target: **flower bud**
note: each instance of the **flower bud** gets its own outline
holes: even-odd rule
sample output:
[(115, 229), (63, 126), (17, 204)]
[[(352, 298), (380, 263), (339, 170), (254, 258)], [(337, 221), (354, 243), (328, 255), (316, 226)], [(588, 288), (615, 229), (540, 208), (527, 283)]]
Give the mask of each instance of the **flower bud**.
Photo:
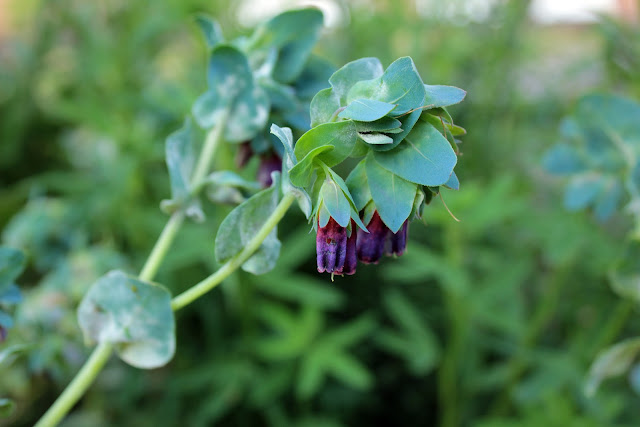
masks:
[(375, 211), (367, 227), (369, 233), (367, 233), (362, 230), (358, 230), (357, 245), (357, 256), (360, 261), (368, 264), (373, 263), (377, 264), (384, 253), (385, 248), (385, 244), (387, 237), (390, 232), (388, 228), (381, 219), (377, 211)]
[(405, 252), (406, 248), (408, 227), (408, 220), (406, 220), (400, 229), (397, 233), (389, 233), (389, 244), (385, 248), (385, 255), (392, 255), (401, 256)]
[(341, 226), (331, 217), (325, 227), (318, 227), (316, 242), (317, 258), (317, 268), (318, 272), (336, 273), (343, 270), (345, 262), (347, 249), (347, 232), (346, 228)]

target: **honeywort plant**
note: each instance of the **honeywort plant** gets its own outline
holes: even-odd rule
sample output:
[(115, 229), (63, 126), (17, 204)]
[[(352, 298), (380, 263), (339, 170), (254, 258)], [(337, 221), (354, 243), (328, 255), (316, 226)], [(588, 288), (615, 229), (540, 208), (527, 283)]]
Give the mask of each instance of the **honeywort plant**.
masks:
[[(616, 265), (611, 270), (609, 276), (612, 289), (624, 298), (615, 314), (611, 316), (610, 325), (604, 328), (613, 338), (617, 335), (634, 307), (640, 302), (640, 289), (638, 285), (640, 278), (640, 154), (640, 104), (633, 100), (613, 95), (601, 95), (595, 94), (586, 96), (579, 100), (573, 113), (562, 122), (561, 130), (562, 140), (547, 152), (543, 160), (546, 169), (551, 173), (568, 178), (564, 196), (565, 207), (570, 210), (591, 209), (598, 220), (603, 221), (614, 215), (625, 204), (624, 210), (631, 216), (633, 227), (628, 233), (627, 247)], [(628, 372), (640, 351), (640, 338), (632, 338), (612, 346), (601, 353), (592, 365), (586, 386), (587, 393), (593, 394), (604, 379)], [(630, 383), (639, 391), (640, 385), (637, 373), (640, 367), (637, 363), (630, 375)]]
[[(322, 24), (322, 14), (313, 8), (283, 13), (257, 28), (251, 36), (225, 42), (216, 21), (205, 17), (198, 18), (211, 50), (207, 76), (210, 89), (195, 101), (192, 112), (197, 123), (209, 131), (198, 158), (194, 154), (191, 121), (167, 139), (166, 150), (172, 197), (160, 205), (171, 216), (137, 278), (115, 269), (93, 283), (78, 307), (78, 320), (87, 343), (98, 343), (89, 359), (57, 401), (38, 422), (39, 426), (56, 425), (82, 396), (115, 350), (120, 358), (134, 367), (149, 369), (163, 366), (171, 360), (175, 351), (175, 312), (214, 288), (238, 268), (254, 274), (266, 273), (275, 266), (282, 245), (277, 237), (277, 225), (295, 200), (318, 234), (316, 241), (318, 271), (334, 274), (354, 274), (357, 261), (376, 264), (384, 254), (401, 255), (405, 250), (409, 220), (421, 217), (422, 210), (442, 186), (458, 190), (459, 182), (454, 172), (458, 151), (456, 137), (466, 132), (454, 123), (445, 107), (461, 102), (466, 92), (455, 87), (424, 84), (411, 58), (400, 58), (385, 69), (376, 57), (352, 61), (331, 75), (328, 64), (310, 54)], [(174, 298), (168, 289), (152, 281), (185, 217), (198, 221), (204, 217), (199, 194), (204, 191), (213, 202), (241, 202), (221, 223), (215, 239), (215, 258), (222, 266), (214, 273)], [(222, 141), (237, 144), (240, 168), (251, 154), (261, 156), (257, 183), (247, 181), (230, 171), (209, 172), (215, 150)], [(294, 130), (299, 134), (310, 122), (311, 128), (294, 141)]]

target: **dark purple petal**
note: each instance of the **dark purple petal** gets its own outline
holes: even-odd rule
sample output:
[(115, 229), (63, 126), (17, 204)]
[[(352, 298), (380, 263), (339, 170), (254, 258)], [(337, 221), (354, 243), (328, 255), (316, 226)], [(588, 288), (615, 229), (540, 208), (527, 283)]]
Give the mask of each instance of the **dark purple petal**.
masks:
[(332, 273), (340, 271), (344, 268), (347, 249), (347, 232), (345, 227), (341, 227), (332, 217), (325, 227), (318, 227), (316, 243), (317, 255), (317, 268), (318, 272), (327, 272)]
[(7, 330), (1, 326), (0, 327), (0, 343), (4, 342), (6, 340), (7, 334)]
[(403, 224), (400, 230), (396, 233), (389, 233), (389, 243), (386, 248), (385, 254), (389, 255), (393, 255), (400, 256), (405, 252), (406, 248), (408, 227), (408, 219)]
[(250, 141), (245, 141), (239, 145), (238, 150), (236, 154), (236, 159), (235, 159), (237, 167), (241, 169), (247, 164), (253, 155), (253, 150), (250, 144)]
[(388, 228), (381, 219), (376, 210), (373, 215), (373, 216), (367, 227), (369, 233), (367, 233), (362, 230), (358, 229), (357, 242), (357, 253), (358, 259), (364, 263), (378, 263), (384, 252), (385, 247), (385, 243), (387, 236), (390, 232)]
[(259, 168), (257, 174), (257, 180), (261, 183), (264, 188), (270, 187), (272, 183), (271, 173), (275, 171), (281, 171), (282, 167), (282, 159), (274, 152), (261, 156)]
[(357, 227), (354, 221), (351, 219), (351, 235), (348, 237), (346, 245), (346, 253), (344, 265), (343, 269), (337, 273), (351, 275), (355, 274), (357, 265), (357, 252), (356, 248), (357, 244)]

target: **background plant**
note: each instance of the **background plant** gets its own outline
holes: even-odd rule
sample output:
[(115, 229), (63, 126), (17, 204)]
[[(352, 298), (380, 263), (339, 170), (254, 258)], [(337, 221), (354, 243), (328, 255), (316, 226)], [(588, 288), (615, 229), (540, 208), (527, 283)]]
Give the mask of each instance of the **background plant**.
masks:
[[(458, 123), (471, 130), (460, 150), (461, 191), (445, 195), (448, 206), (462, 221), (456, 224), (438, 204), (426, 212), (427, 227), (414, 226), (406, 255), (383, 266), (359, 269), (348, 285), (332, 285), (315, 273), (313, 239), (299, 214), (287, 216), (279, 238), (287, 241), (275, 270), (256, 279), (244, 272), (230, 277), (219, 290), (178, 314), (179, 355), (168, 367), (147, 373), (115, 361), (69, 418), (68, 424), (139, 425), (180, 422), (234, 424), (244, 423), (352, 425), (385, 421), (451, 425), (636, 425), (635, 397), (625, 378), (608, 380), (592, 399), (583, 397), (584, 376), (598, 351), (638, 332), (637, 320), (610, 289), (607, 272), (622, 252), (620, 242), (631, 226), (621, 214), (600, 225), (587, 213), (567, 213), (561, 205), (563, 187), (540, 168), (542, 153), (558, 140), (558, 125), (580, 95), (595, 88), (631, 96), (634, 77), (619, 78), (601, 48), (601, 27), (567, 28), (533, 26), (526, 21), (527, 2), (509, 1), (490, 9), (487, 20), (455, 26), (443, 7), (431, 3), (429, 13), (418, 13), (414, 3), (350, 6), (350, 25), (328, 30), (317, 53), (340, 65), (359, 57), (377, 56), (383, 64), (410, 54), (426, 81), (463, 87), (470, 93), (464, 103), (451, 109)], [(18, 279), (25, 297), (5, 349), (14, 343), (35, 342), (43, 344), (1, 364), (1, 394), (17, 401), (12, 425), (32, 425), (86, 358), (73, 311), (91, 281), (113, 268), (131, 269), (141, 266), (167, 217), (157, 210), (157, 201), (168, 197), (163, 139), (180, 125), (192, 102), (204, 91), (205, 44), (187, 24), (196, 11), (206, 10), (221, 21), (227, 36), (245, 31), (235, 25), (239, 3), (155, 2), (153, 19), (148, 19), (149, 3), (92, 5), (67, 1), (62, 7), (48, 5), (4, 42), (0, 115), (3, 143), (0, 215), (3, 226), (21, 210), (3, 234), (4, 244), (18, 242), (32, 254), (26, 272)], [(204, 207), (205, 225), (187, 223), (157, 276), (160, 283), (192, 284), (214, 269), (212, 232), (229, 210)], [(348, 353), (370, 372), (349, 383), (334, 380), (336, 369), (323, 367), (322, 381), (310, 399), (298, 389), (302, 370), (314, 372), (319, 362), (305, 360), (307, 346), (361, 318), (327, 354)], [(215, 167), (227, 170), (235, 157), (229, 147), (220, 148)], [(274, 354), (267, 343), (278, 338), (291, 345), (289, 353)], [(10, 10), (30, 19), (34, 14), (23, 4)], [(253, 179), (260, 159), (254, 159), (243, 177)], [(634, 47), (631, 30), (615, 33)], [(283, 312), (298, 329), (280, 327)]]

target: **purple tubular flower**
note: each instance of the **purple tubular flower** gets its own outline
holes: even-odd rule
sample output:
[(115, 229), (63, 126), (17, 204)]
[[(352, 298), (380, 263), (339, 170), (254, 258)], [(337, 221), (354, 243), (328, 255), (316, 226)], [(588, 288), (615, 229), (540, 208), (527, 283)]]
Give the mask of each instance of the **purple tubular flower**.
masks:
[(271, 173), (275, 171), (282, 171), (282, 160), (276, 153), (272, 152), (261, 156), (259, 168), (257, 174), (257, 179), (261, 184), (264, 188), (270, 187), (272, 183)]
[(341, 226), (331, 217), (325, 227), (318, 227), (316, 242), (317, 258), (317, 269), (320, 273), (324, 272), (341, 274), (345, 263), (347, 248), (347, 232), (346, 228)]
[(360, 261), (367, 264), (373, 263), (377, 264), (384, 252), (385, 248), (385, 243), (390, 232), (388, 228), (381, 219), (377, 211), (375, 211), (367, 227), (369, 234), (359, 229), (357, 239), (357, 256)]
[(358, 234), (357, 227), (355, 221), (351, 220), (351, 234), (348, 238), (346, 244), (346, 253), (344, 265), (343, 269), (338, 273), (349, 275), (355, 274), (357, 265), (357, 232)]
[(397, 233), (389, 233), (389, 244), (385, 248), (385, 255), (392, 255), (401, 256), (405, 252), (406, 248), (408, 227), (408, 220), (406, 220), (400, 229)]

